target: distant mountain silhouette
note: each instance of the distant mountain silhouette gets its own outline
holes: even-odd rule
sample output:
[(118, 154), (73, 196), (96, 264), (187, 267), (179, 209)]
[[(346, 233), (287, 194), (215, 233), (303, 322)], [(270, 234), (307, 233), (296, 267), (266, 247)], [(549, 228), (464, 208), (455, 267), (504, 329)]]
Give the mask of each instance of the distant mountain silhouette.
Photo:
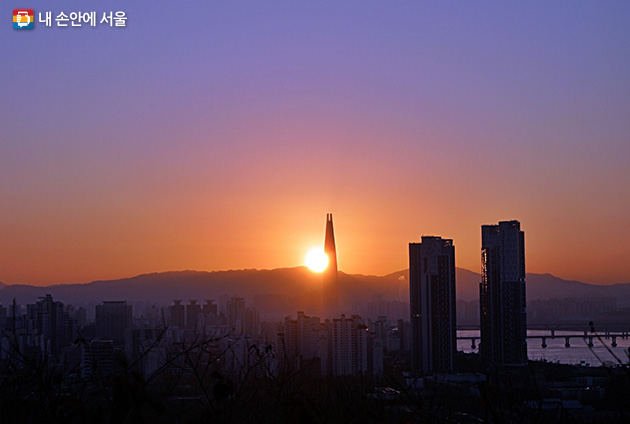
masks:
[[(533, 300), (537, 299), (544, 300), (555, 298), (609, 297), (617, 297), (619, 306), (630, 306), (630, 283), (607, 285), (595, 285), (577, 281), (565, 280), (548, 273), (542, 274), (528, 273), (526, 280), (527, 300)], [(479, 299), (479, 283), (481, 279), (480, 274), (461, 268), (456, 268), (457, 298), (469, 301)], [(408, 269), (387, 276), (403, 276), (406, 280), (408, 277)]]
[[(257, 295), (269, 294), (281, 296), (295, 310), (306, 305), (318, 296), (322, 276), (304, 267), (264, 270), (251, 269), (208, 272), (198, 271), (181, 271), (146, 274), (124, 279), (92, 282), (85, 284), (55, 285), (44, 287), (25, 285), (5, 285), (0, 282), (0, 302), (4, 305), (9, 305), (15, 297), (18, 304), (32, 303), (49, 292), (54, 298), (67, 304), (81, 304), (96, 303), (106, 300), (127, 300), (131, 302), (140, 301), (159, 304), (168, 304), (174, 299), (197, 299), (201, 302), (207, 299), (217, 299), (225, 295), (238, 295), (246, 298), (249, 302)], [(549, 274), (527, 274), (527, 300), (574, 297), (617, 297), (619, 306), (630, 305), (630, 284), (594, 285), (581, 282), (564, 280)], [(339, 273), (340, 296), (354, 304), (368, 302), (376, 296), (389, 300), (408, 301), (408, 269), (382, 276)], [(457, 298), (470, 301), (478, 299), (480, 274), (457, 267)]]
[(19, 304), (34, 302), (39, 297), (49, 292), (57, 300), (70, 304), (78, 304), (108, 300), (120, 300), (152, 302), (159, 304), (168, 303), (174, 299), (212, 299), (224, 295), (238, 295), (246, 297), (259, 293), (274, 293), (295, 294), (305, 290), (310, 286), (315, 286), (317, 276), (304, 267), (269, 270), (236, 270), (211, 272), (193, 271), (181, 271), (145, 274), (117, 280), (97, 281), (85, 284), (65, 284), (42, 287), (23, 285), (8, 285), (0, 290), (0, 301), (4, 304), (10, 303), (14, 297)]

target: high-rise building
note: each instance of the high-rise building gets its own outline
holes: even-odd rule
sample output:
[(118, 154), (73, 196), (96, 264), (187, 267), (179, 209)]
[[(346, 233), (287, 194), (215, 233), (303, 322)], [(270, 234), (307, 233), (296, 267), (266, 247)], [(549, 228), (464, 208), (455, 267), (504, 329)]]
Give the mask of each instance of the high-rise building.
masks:
[(245, 302), (244, 298), (234, 296), (228, 300), (226, 305), (227, 319), (227, 323), (231, 328), (233, 333), (239, 335), (243, 333), (245, 321)]
[(324, 251), (328, 257), (328, 265), (323, 274), (323, 295), (322, 299), (323, 305), (323, 309), (329, 316), (333, 316), (336, 312), (339, 306), (339, 296), (338, 273), (336, 249), (334, 233), (332, 213), (328, 213), (326, 220), (326, 229), (324, 247)]
[(158, 339), (164, 330), (156, 328), (129, 328), (125, 330), (125, 337), (124, 352), (128, 362), (134, 369), (144, 374), (148, 354), (151, 349), (157, 349), (160, 347)]
[(7, 308), (3, 306), (0, 303), (0, 330), (1, 330), (5, 327), (7, 320)]
[(124, 331), (132, 326), (132, 305), (127, 305), (126, 301), (104, 301), (102, 305), (96, 305), (95, 311), (96, 337), (101, 340), (111, 340), (115, 346), (124, 345)]
[(518, 221), (502, 221), (497, 225), (482, 225), (482, 280), (480, 284), (480, 308), (481, 338), (480, 351), (482, 359), (487, 365), (522, 365), (527, 363), (526, 327), (526, 299), (524, 234)]
[(93, 340), (81, 346), (81, 376), (84, 378), (103, 378), (112, 375), (116, 369), (114, 342), (110, 339), (108, 340)]
[(260, 312), (256, 308), (250, 307), (246, 307), (244, 313), (243, 331), (245, 335), (257, 339), (259, 335), (260, 331)]
[(174, 304), (169, 307), (169, 316), (170, 314), (169, 325), (172, 327), (185, 328), (185, 306), (181, 304), (181, 300), (173, 300)]
[(45, 344), (45, 351), (50, 354), (56, 355), (61, 352), (61, 348), (69, 344), (68, 338), (72, 336), (72, 333), (66, 334), (68, 319), (67, 312), (64, 316), (64, 305), (60, 302), (55, 302), (50, 294), (46, 294), (44, 297), (40, 297), (40, 299), (35, 305), (37, 316), (37, 328), (39, 333), (43, 336)]
[(207, 299), (205, 305), (203, 305), (202, 310), (204, 318), (204, 322), (206, 325), (211, 324), (216, 324), (218, 315), (218, 305), (214, 303), (213, 299)]
[(356, 376), (368, 373), (368, 361), (367, 328), (362, 319), (358, 316), (354, 315), (350, 318), (346, 318), (344, 314), (340, 318), (332, 320), (332, 372), (333, 376), (351, 375)]
[(201, 305), (198, 305), (196, 300), (191, 299), (189, 305), (186, 305), (186, 329), (197, 330), (199, 323), (198, 320), (199, 316), (202, 312), (202, 308)]
[(414, 371), (426, 374), (453, 372), (456, 349), (456, 303), (455, 250), (452, 240), (431, 236), (423, 236), (420, 243), (409, 243), (410, 300), (410, 309), (412, 333), (412, 359)]
[(297, 320), (293, 320), (289, 317), (286, 317), (283, 324), (282, 330), (277, 334), (276, 341), (276, 346), (278, 362), (278, 368), (281, 373), (290, 371), (294, 372), (299, 369), (298, 344), (299, 346), (298, 329)]
[(374, 337), (376, 335), (372, 334), (372, 337), (369, 337), (368, 344), (368, 372), (376, 376), (382, 376), (384, 369), (384, 342), (382, 338)]
[(277, 350), (282, 353), (282, 356), (278, 356), (279, 366), (280, 370), (286, 371), (292, 369), (299, 369), (305, 367), (315, 374), (322, 374), (327, 375), (328, 371), (328, 343), (327, 330), (326, 326), (321, 323), (320, 318), (307, 316), (303, 311), (298, 311), (296, 320), (286, 317), (283, 324), (282, 332), (278, 334), (276, 341), (277, 345)]

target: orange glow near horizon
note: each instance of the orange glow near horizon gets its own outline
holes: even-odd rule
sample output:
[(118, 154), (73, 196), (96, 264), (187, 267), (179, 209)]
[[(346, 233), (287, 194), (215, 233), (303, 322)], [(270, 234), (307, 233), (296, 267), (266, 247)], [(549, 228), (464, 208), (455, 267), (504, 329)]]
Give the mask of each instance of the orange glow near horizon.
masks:
[[(589, 241), (595, 246), (601, 241), (596, 231), (573, 232), (582, 218), (579, 211), (567, 217), (562, 226), (547, 222), (542, 211), (525, 205), (521, 214), (516, 206), (493, 212), (491, 206), (473, 206), (463, 211), (449, 211), (448, 199), (437, 198), (431, 209), (423, 209), (416, 200), (399, 198), (393, 193), (378, 200), (357, 194), (354, 201), (344, 198), (338, 187), (327, 200), (324, 192), (313, 193), (307, 203), (306, 196), (274, 195), (265, 201), (256, 194), (245, 193), (241, 199), (233, 199), (230, 203), (196, 202), (196, 208), (184, 207), (207, 195), (200, 193), (179, 193), (177, 198), (167, 196), (134, 200), (120, 200), (101, 212), (83, 208), (81, 216), (56, 216), (53, 209), (45, 215), (32, 213), (11, 221), (0, 222), (3, 241), (0, 245), (0, 257), (4, 258), (0, 281), (10, 285), (18, 283), (40, 285), (86, 282), (129, 277), (144, 273), (184, 270), (208, 271), (251, 268), (268, 269), (304, 265), (304, 253), (323, 241), (325, 212), (333, 210), (334, 216), (339, 270), (348, 273), (382, 275), (408, 268), (408, 242), (420, 241), (420, 235), (438, 235), (455, 240), (456, 266), (480, 272), (480, 225), (508, 219), (519, 219), (525, 234), (527, 272), (551, 273), (559, 277), (593, 283), (626, 282), (629, 269), (624, 257), (628, 252), (621, 240), (616, 243), (620, 251), (591, 258), (588, 249), (573, 248)], [(464, 192), (459, 203), (475, 205)], [(609, 239), (621, 238), (625, 232), (609, 233)], [(248, 202), (259, 205), (255, 213), (248, 211)], [(396, 204), (396, 211), (390, 209), (390, 204)]]

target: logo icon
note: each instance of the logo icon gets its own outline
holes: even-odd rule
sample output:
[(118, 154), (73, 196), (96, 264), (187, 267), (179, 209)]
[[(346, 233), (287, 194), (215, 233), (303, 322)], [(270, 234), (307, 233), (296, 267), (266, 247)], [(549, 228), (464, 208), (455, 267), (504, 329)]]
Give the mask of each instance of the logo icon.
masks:
[(30, 29), (34, 28), (34, 16), (33, 9), (13, 9), (13, 29)]

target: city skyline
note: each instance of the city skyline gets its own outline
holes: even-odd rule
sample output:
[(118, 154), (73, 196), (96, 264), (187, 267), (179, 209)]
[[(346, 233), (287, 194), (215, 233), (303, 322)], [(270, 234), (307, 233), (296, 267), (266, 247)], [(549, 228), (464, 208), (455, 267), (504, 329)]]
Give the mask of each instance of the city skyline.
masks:
[(150, 0), (95, 2), (29, 0), (1, 4), (0, 119), (0, 422), (307, 423), (386, 422), (630, 422), (630, 119), (630, 1), (598, 2), (567, 0), (508, 3), (419, 1), (307, 0), (171, 2)]
[[(78, 283), (172, 270), (269, 269), (301, 265), (307, 249), (321, 243), (321, 215), (327, 211), (336, 214), (338, 265), (343, 272), (382, 275), (406, 268), (406, 244), (421, 234), (447, 234), (458, 243), (456, 262), (463, 268), (479, 272), (479, 224), (514, 218), (528, 224), (528, 271), (599, 284), (630, 282), (630, 227), (626, 213), (630, 208), (630, 123), (625, 112), (630, 109), (629, 3), (534, 2), (520, 5), (419, 3), (413, 1), (370, 3), (352, 1), (331, 3), (293, 2), (206, 2), (193, 14), (167, 3), (145, 1), (90, 6), (99, 13), (119, 8), (128, 16), (126, 28), (48, 28), (37, 22), (33, 30), (14, 30), (9, 22), (0, 28), (6, 59), (0, 66), (4, 95), (0, 105), (0, 281), (10, 284)], [(34, 0), (29, 6), (36, 12), (73, 12), (76, 2)], [(0, 11), (8, 20), (17, 5), (4, 4)]]

